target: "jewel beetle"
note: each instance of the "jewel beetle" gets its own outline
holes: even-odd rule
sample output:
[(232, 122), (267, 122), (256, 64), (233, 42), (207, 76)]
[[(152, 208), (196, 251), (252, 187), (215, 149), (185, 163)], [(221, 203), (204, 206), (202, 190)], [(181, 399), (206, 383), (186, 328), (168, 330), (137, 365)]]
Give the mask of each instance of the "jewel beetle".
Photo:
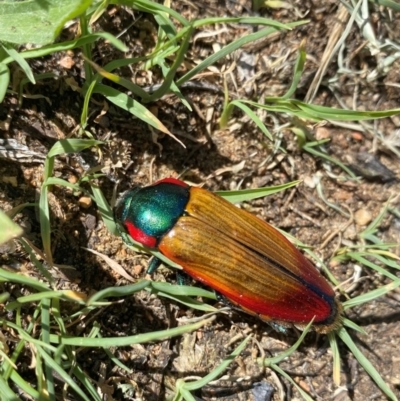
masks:
[(252, 315), (257, 315), (263, 320), (283, 327), (296, 326), (301, 327), (307, 324), (314, 318), (313, 327), (317, 332), (326, 333), (340, 327), (342, 307), (329, 283), (303, 254), (285, 237), (273, 227), (245, 210), (240, 209), (221, 197), (205, 189), (194, 187), (174, 178), (166, 178), (146, 187), (132, 189), (123, 194), (115, 209), (115, 221), (136, 241), (148, 248), (158, 250), (169, 259), (182, 267), (184, 272), (213, 289), (232, 305)]

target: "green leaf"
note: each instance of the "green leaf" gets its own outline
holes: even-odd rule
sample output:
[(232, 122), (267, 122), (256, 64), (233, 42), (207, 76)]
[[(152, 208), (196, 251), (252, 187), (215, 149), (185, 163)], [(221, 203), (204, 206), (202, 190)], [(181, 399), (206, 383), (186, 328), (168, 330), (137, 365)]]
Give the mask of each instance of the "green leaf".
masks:
[(26, 0), (24, 1), (0, 2), (0, 41), (16, 44), (18, 45), (28, 43), (39, 45), (49, 44), (55, 40), (66, 22), (82, 14), (91, 4), (92, 0), (46, 0), (45, 2), (39, 1)]

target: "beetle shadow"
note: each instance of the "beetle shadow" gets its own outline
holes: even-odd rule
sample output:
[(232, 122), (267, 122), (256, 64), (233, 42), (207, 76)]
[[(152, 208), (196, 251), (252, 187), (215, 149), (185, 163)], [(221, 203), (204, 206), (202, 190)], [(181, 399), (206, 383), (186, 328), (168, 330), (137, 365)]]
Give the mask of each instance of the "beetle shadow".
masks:
[(361, 317), (354, 317), (352, 320), (356, 322), (361, 327), (373, 324), (379, 324), (386, 323), (386, 324), (390, 323), (394, 323), (400, 321), (400, 313), (399, 311), (395, 311), (393, 312), (381, 315), (365, 315)]
[[(127, 169), (118, 173), (123, 174), (122, 186), (131, 185), (132, 177), (136, 177), (140, 165), (154, 159), (152, 166), (153, 171), (158, 179), (165, 178), (157, 171), (163, 171), (167, 165), (170, 170), (179, 172), (186, 171), (201, 171), (202, 174), (208, 176), (213, 174), (218, 169), (224, 166), (233, 164), (230, 159), (220, 154), (217, 147), (211, 142), (196, 142), (184, 140), (185, 147), (170, 137), (166, 136), (158, 140), (157, 144), (153, 143), (149, 139), (151, 132), (136, 134), (134, 139), (125, 133), (120, 134), (130, 153), (131, 162)], [(197, 178), (192, 176), (189, 178), (195, 182)], [(146, 154), (146, 160), (143, 160), (143, 154)], [(136, 153), (134, 149), (139, 149)]]

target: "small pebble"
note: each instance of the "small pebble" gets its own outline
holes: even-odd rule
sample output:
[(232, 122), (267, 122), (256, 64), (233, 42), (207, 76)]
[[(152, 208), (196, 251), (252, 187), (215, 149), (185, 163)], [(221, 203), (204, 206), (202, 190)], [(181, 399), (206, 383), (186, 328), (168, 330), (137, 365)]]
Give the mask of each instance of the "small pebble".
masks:
[(75, 62), (73, 58), (69, 56), (65, 56), (59, 60), (59, 65), (64, 68), (67, 69), (71, 69), (75, 64)]
[(356, 240), (357, 238), (357, 232), (356, 228), (354, 224), (352, 224), (348, 227), (347, 227), (343, 234), (343, 238), (349, 240)]
[(321, 140), (330, 138), (331, 136), (331, 131), (327, 128), (321, 126), (316, 128), (315, 136), (317, 140)]
[(310, 176), (305, 176), (303, 180), (304, 185), (308, 187), (309, 188), (313, 189), (315, 188), (317, 184), (316, 180), (312, 177)]
[(74, 175), (70, 175), (68, 178), (68, 182), (72, 184), (76, 184), (78, 182), (78, 178)]
[(133, 267), (133, 274), (137, 276), (139, 276), (142, 272), (144, 268), (142, 265), (138, 264)]
[(78, 201), (79, 206), (85, 209), (88, 209), (92, 204), (92, 200), (91, 198), (86, 196), (82, 196)]
[(366, 209), (360, 209), (355, 212), (354, 217), (356, 224), (360, 226), (365, 226), (371, 222), (372, 220), (372, 213)]

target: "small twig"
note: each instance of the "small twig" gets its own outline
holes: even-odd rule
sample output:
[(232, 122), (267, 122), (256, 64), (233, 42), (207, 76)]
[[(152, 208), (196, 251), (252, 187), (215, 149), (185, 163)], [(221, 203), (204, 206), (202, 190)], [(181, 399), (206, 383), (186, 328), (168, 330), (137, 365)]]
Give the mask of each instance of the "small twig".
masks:
[(288, 197), (283, 206), (283, 210), (285, 210), (289, 207), (288, 206), (292, 200), (297, 190), (297, 188), (293, 188), (290, 192), (290, 193)]
[(321, 227), (320, 223), (305, 213), (292, 206), (290, 206), (289, 209), (297, 214), (303, 218), (311, 222), (318, 227)]
[(320, 251), (336, 236), (339, 235), (339, 240), (338, 244), (332, 253), (332, 255), (335, 254), (340, 246), (341, 242), (341, 235), (343, 231), (344, 231), (353, 223), (354, 219), (354, 215), (351, 210), (348, 206), (343, 204), (342, 206), (346, 208), (349, 212), (350, 216), (348, 221), (343, 225), (339, 228), (330, 234), (318, 248), (319, 252)]

